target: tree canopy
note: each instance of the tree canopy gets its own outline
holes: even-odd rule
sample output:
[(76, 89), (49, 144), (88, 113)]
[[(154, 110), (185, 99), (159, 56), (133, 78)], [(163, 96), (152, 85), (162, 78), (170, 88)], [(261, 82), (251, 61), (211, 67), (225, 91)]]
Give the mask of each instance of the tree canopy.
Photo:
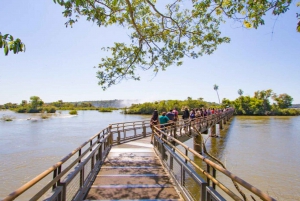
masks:
[(72, 25), (78, 21), (80, 16), (85, 16), (88, 21), (92, 21), (101, 26), (119, 25), (126, 27), (131, 31), (129, 35), (131, 43), (119, 42), (114, 43), (114, 46), (103, 48), (110, 52), (112, 56), (102, 58), (97, 75), (100, 84), (104, 90), (124, 79), (128, 79), (139, 80), (140, 78), (137, 73), (137, 69), (147, 70), (151, 69), (156, 73), (160, 71), (164, 71), (168, 66), (175, 65), (180, 66), (184, 57), (196, 58), (205, 54), (212, 54), (220, 44), (230, 42), (229, 38), (221, 35), (219, 28), (221, 23), (228, 19), (233, 19), (239, 21), (247, 28), (257, 28), (264, 23), (264, 18), (267, 12), (271, 12), (274, 15), (279, 15), (286, 12), (291, 4), (291, 0), (260, 1), (252, 0), (204, 0), (200, 1), (196, 0), (189, 1), (177, 0), (168, 0), (158, 3), (154, 0), (52, 0), (65, 8), (63, 14), (68, 20), (65, 26)]
[[(236, 100), (232, 101), (225, 99), (222, 100), (222, 107), (231, 106), (235, 108), (235, 113), (241, 115), (300, 115), (300, 111), (296, 109), (289, 108), (292, 104), (293, 98), (289, 95), (285, 93), (277, 95), (271, 89), (263, 90), (254, 92), (254, 97), (240, 95)], [(270, 97), (274, 100), (272, 106), (269, 100)]]

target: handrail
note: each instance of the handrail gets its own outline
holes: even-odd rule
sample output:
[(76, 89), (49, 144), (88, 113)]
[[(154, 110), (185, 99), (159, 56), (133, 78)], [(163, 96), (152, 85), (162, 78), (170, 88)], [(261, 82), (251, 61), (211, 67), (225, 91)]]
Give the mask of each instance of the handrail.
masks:
[[(210, 160), (205, 157), (194, 150), (187, 146), (183, 143), (172, 136), (168, 136), (169, 139), (173, 141), (180, 145), (186, 150), (193, 154), (204, 161), (204, 162), (222, 173), (238, 183), (242, 186), (262, 199), (268, 201), (275, 201), (275, 199), (258, 189), (242, 179)], [(160, 139), (162, 140), (174, 149), (178, 151), (184, 158), (191, 160), (190, 158), (186, 157), (187, 156), (183, 153), (177, 148), (161, 136)], [(156, 126), (154, 126), (154, 131), (157, 136), (160, 136), (160, 134), (167, 136), (167, 133)], [(218, 185), (218, 183), (215, 183), (217, 181), (212, 180), (213, 182)], [(194, 166), (194, 165), (198, 166), (194, 163), (190, 163)], [(200, 167), (199, 167), (204, 174), (204, 169), (203, 171)]]
[(43, 172), (38, 175), (34, 178), (23, 185), (13, 192), (3, 199), (3, 201), (9, 201), (13, 200), (26, 191), (38, 182), (44, 178), (48, 175), (55, 170), (69, 159), (86, 145), (92, 141), (94, 139), (100, 135), (102, 134), (100, 133), (104, 131), (109, 128), (107, 127), (92, 137), (87, 141), (82, 144), (81, 145), (66, 156), (60, 160), (60, 161), (53, 165), (49, 168)]
[(198, 166), (193, 160), (188, 157), (177, 148), (171, 144), (171, 143), (164, 139), (160, 139), (163, 141), (169, 145), (169, 146), (175, 150), (185, 159), (192, 164), (195, 168), (199, 170), (206, 176), (211, 180), (218, 186), (226, 193), (235, 200), (237, 201), (241, 201), (243, 200), (236, 195), (229, 189), (220, 182), (209, 173)]

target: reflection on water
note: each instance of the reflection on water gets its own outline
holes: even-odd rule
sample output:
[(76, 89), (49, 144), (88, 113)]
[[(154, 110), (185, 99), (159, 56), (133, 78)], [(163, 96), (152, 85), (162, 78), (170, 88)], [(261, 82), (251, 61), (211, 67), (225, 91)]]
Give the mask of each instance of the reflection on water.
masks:
[[(231, 172), (258, 188), (268, 193), (277, 200), (300, 200), (300, 159), (298, 150), (300, 146), (300, 117), (246, 117), (240, 116), (235, 118), (221, 131), (217, 130), (221, 138), (208, 138), (206, 144), (208, 151), (222, 160)], [(2, 198), (55, 163), (99, 131), (107, 127), (110, 123), (134, 121), (151, 118), (149, 116), (133, 115), (124, 115), (116, 111), (112, 113), (100, 113), (97, 111), (79, 111), (79, 116), (70, 116), (66, 110), (48, 119), (42, 120), (38, 114), (18, 114), (8, 111), (0, 111), (0, 118), (3, 114), (15, 117), (13, 122), (0, 122), (0, 162), (1, 160), (0, 173), (1, 182), (0, 189), (0, 198)], [(223, 176), (218, 174), (218, 178), (225, 184), (233, 187), (231, 182)], [(191, 139), (187, 144), (193, 148), (193, 143)], [(199, 164), (203, 161), (195, 159)], [(37, 121), (26, 120), (30, 118)], [(196, 193), (198, 189), (194, 189)]]

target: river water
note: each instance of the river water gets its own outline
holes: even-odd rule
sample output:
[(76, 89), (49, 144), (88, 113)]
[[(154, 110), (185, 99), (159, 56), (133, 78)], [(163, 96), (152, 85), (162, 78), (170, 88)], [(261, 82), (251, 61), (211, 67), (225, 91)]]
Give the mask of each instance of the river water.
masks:
[[(218, 157), (225, 163), (227, 168), (236, 175), (245, 180), (256, 187), (269, 194), (277, 200), (300, 200), (300, 159), (299, 155), (300, 141), (300, 117), (259, 117), (239, 116), (232, 119), (231, 123), (226, 125), (226, 129), (218, 131), (219, 138), (208, 138), (206, 144), (209, 152)], [(79, 111), (77, 116), (68, 115), (68, 111), (63, 111), (43, 120), (39, 114), (19, 114), (9, 111), (0, 111), (0, 119), (4, 115), (14, 117), (13, 121), (9, 122), (0, 121), (0, 176), (1, 180), (0, 187), (0, 198), (4, 197), (58, 161), (92, 136), (107, 126), (111, 123), (133, 121), (149, 119), (149, 116), (137, 115), (124, 115), (117, 111), (110, 113), (101, 113), (97, 111)], [(231, 185), (231, 182), (223, 181), (227, 185)], [(192, 147), (192, 141), (186, 142)]]

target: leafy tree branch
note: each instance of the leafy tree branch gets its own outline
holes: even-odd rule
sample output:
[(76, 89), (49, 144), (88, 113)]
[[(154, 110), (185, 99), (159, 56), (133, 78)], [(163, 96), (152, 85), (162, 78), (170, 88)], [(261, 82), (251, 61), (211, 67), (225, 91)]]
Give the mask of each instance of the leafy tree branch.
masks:
[[(230, 42), (229, 38), (221, 35), (220, 28), (220, 24), (230, 19), (242, 23), (245, 28), (257, 28), (264, 23), (264, 18), (266, 14), (271, 14), (277, 16), (287, 11), (291, 4), (292, 0), (194, 0), (190, 1), (176, 0), (170, 0), (161, 2), (157, 5), (156, 0), (52, 0), (64, 7), (63, 16), (67, 18), (66, 26), (72, 26), (79, 20), (80, 16), (86, 17), (86, 20), (94, 22), (99, 26), (106, 26), (118, 25), (129, 28), (129, 35), (130, 43), (116, 43), (111, 47), (103, 48), (111, 53), (111, 55), (102, 59), (98, 67), (97, 77), (99, 78), (99, 84), (104, 90), (111, 86), (120, 82), (124, 79), (140, 80), (140, 76), (137, 73), (138, 69), (145, 70), (153, 70), (156, 74), (160, 71), (164, 71), (170, 66), (174, 65), (181, 66), (184, 57), (197, 58), (205, 54), (212, 54), (220, 44)], [(0, 35), (0, 48), (3, 48), (6, 56), (10, 50), (15, 53), (25, 51), (25, 46), (20, 39), (14, 40), (10, 34)], [(300, 16), (298, 12), (296, 16), (299, 20), (296, 30), (300, 32)]]
[(18, 38), (14, 40), (14, 37), (12, 35), (8, 34), (6, 34), (2, 35), (0, 31), (0, 48), (4, 48), (4, 54), (7, 56), (9, 52), (10, 51), (11, 51), (15, 54), (19, 53), (24, 51), (25, 53), (25, 46), (23, 42)]

